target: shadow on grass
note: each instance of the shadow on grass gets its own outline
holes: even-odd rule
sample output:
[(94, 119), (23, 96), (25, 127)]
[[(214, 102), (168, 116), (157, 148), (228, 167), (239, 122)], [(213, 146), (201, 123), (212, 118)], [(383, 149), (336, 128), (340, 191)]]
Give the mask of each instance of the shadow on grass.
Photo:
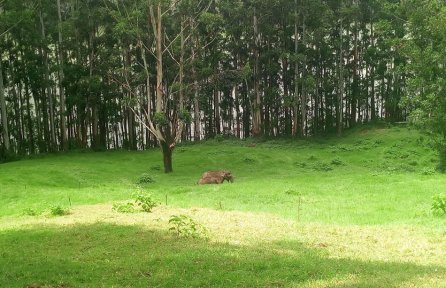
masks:
[(416, 287), (420, 277), (428, 278), (445, 274), (445, 267), (423, 266), (400, 263), (369, 262), (347, 259), (330, 259), (322, 249), (310, 249), (297, 242), (277, 242), (254, 247), (209, 243), (202, 240), (191, 240), (179, 238), (160, 230), (151, 230), (138, 226), (122, 226), (97, 223), (99, 224), (67, 227), (40, 227), (36, 229), (0, 232), (0, 287), (26, 287), (31, 284), (37, 284), (32, 287), (300, 287), (305, 285), (317, 287), (397, 287), (408, 282)]

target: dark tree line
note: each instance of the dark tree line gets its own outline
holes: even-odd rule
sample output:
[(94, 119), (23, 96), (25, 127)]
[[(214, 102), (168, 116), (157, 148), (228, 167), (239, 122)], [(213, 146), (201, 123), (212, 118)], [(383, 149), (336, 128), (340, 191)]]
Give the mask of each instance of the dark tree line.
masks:
[[(430, 26), (423, 21), (427, 13), (444, 13), (443, 1), (437, 0), (400, 1), (396, 0), (179, 0), (2, 0), (0, 4), (0, 70), (1, 156), (10, 153), (21, 155), (84, 148), (99, 150), (123, 148), (136, 150), (161, 145), (167, 173), (172, 170), (171, 155), (177, 141), (196, 141), (221, 135), (231, 135), (239, 138), (265, 136), (269, 137), (286, 136), (304, 137), (332, 133), (342, 134), (343, 129), (362, 123), (382, 119), (390, 121), (406, 121), (407, 108), (420, 108), (412, 100), (420, 95), (413, 83), (419, 71), (413, 58), (416, 45), (423, 49), (430, 44), (416, 42)], [(429, 7), (420, 12), (418, 5)]]

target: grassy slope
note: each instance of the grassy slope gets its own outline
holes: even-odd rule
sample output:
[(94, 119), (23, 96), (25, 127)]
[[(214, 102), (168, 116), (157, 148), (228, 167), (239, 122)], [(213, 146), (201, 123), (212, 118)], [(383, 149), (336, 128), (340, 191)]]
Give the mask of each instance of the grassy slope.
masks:
[[(217, 142), (179, 147), (174, 154), (175, 174), (165, 175), (160, 170), (160, 155), (158, 151), (136, 152), (72, 153), (0, 165), (0, 247), (8, 247), (0, 259), (0, 267), (9, 267), (0, 275), (0, 287), (21, 287), (34, 282), (55, 286), (59, 283), (74, 287), (143, 287), (148, 286), (171, 287), (206, 286), (231, 287), (333, 287), (376, 287), (409, 286), (444, 287), (446, 262), (444, 233), (445, 219), (432, 216), (429, 210), (433, 196), (443, 191), (446, 186), (444, 175), (430, 173), (436, 165), (434, 155), (417, 132), (401, 128), (386, 129), (360, 129), (341, 139), (302, 141), (271, 141), (257, 143), (256, 147), (247, 147), (248, 142)], [(144, 187), (164, 203), (166, 197), (170, 208), (159, 208), (156, 217), (137, 214), (129, 216), (110, 212), (110, 206), (77, 206), (98, 203), (110, 203), (131, 198), (137, 177), (146, 171), (157, 181)], [(168, 216), (176, 213), (175, 207), (189, 208), (181, 213), (191, 214), (213, 232), (210, 242), (179, 240), (166, 232)], [(74, 206), (73, 214), (62, 218), (76, 223), (60, 223), (54, 218), (20, 216), (27, 207), (42, 211), (53, 205), (68, 205), (70, 199)], [(195, 184), (203, 170), (229, 168), (237, 178), (234, 184), (199, 186)], [(272, 225), (262, 230), (258, 223), (269, 223), (277, 218), (281, 225)], [(23, 259), (23, 252), (34, 255)], [(111, 224), (106, 221), (116, 218)]]

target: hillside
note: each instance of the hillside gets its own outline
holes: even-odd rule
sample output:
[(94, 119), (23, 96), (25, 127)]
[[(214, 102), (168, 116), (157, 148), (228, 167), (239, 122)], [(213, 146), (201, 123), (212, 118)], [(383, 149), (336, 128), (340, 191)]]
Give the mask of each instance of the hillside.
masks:
[[(52, 155), (2, 165), (0, 172), (2, 201), (5, 205), (0, 215), (18, 215), (26, 208), (43, 209), (50, 205), (69, 205), (69, 197), (73, 205), (99, 203), (129, 199), (141, 174), (147, 173), (153, 178), (154, 183), (143, 186), (164, 202), (167, 194), (169, 204), (182, 207), (202, 207), (217, 208), (222, 201), (226, 209), (233, 210), (269, 212), (293, 218), (295, 197), (291, 194), (301, 194), (309, 206), (302, 220), (340, 223), (344, 221), (369, 224), (378, 223), (383, 215), (368, 214), (367, 210), (379, 208), (395, 221), (413, 221), (412, 216), (429, 207), (432, 195), (439, 193), (446, 182), (443, 175), (435, 174), (436, 156), (423, 137), (417, 131), (404, 128), (381, 129), (363, 128), (341, 139), (297, 141), (291, 140), (279, 140), (259, 142), (253, 148), (252, 141), (210, 141), (199, 144), (180, 146), (175, 150), (174, 159), (175, 174), (166, 175), (162, 172), (160, 151), (134, 152), (74, 153), (62, 155)], [(203, 172), (212, 169), (229, 169), (236, 177), (235, 184), (216, 186), (197, 186), (196, 182)], [(326, 208), (328, 204), (342, 211), (345, 217), (354, 219), (332, 218)], [(395, 201), (399, 202), (398, 207), (391, 208)]]
[[(246, 141), (210, 141), (177, 147), (174, 156), (174, 174), (162, 173), (159, 151), (131, 152), (75, 153), (46, 156), (0, 165), (0, 246), (7, 247), (0, 261), (0, 287), (22, 287), (39, 282), (40, 287), (145, 287), (209, 287), (443, 287), (446, 279), (446, 242), (444, 238), (446, 218), (431, 215), (432, 197), (443, 192), (446, 182), (444, 175), (436, 172), (437, 158), (424, 137), (414, 130), (402, 127), (378, 128), (363, 127), (351, 132), (344, 138), (300, 140)], [(142, 189), (151, 193), (160, 204), (152, 213), (121, 214), (112, 210), (112, 204), (133, 199), (138, 180), (145, 172), (155, 182), (141, 185)], [(169, 216), (186, 214), (205, 226), (210, 235), (208, 240), (181, 239), (169, 231)], [(229, 169), (236, 177), (234, 184), (200, 186), (196, 184), (202, 172), (209, 169)], [(68, 207), (72, 214), (53, 218), (47, 211), (55, 205)], [(25, 211), (35, 211), (38, 216), (24, 216)]]

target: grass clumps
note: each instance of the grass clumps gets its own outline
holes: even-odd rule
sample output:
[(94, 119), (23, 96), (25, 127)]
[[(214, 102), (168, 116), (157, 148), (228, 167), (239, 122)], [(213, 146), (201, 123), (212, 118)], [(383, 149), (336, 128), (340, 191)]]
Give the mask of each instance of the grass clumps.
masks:
[(332, 165), (338, 166), (342, 166), (346, 165), (340, 158), (336, 158), (334, 159), (329, 163)]
[(55, 205), (55, 206), (50, 207), (50, 214), (53, 216), (62, 216), (69, 215), (70, 213), (69, 209), (59, 205)]
[(125, 203), (117, 203), (113, 204), (112, 209), (114, 211), (121, 213), (133, 213), (138, 212), (138, 206), (142, 212), (145, 212), (150, 213), (154, 207), (158, 206), (158, 203), (156, 202), (151, 194), (142, 192), (143, 191), (138, 191), (138, 192), (134, 194), (134, 201), (129, 201)]
[(150, 184), (155, 182), (155, 181), (151, 175), (147, 173), (142, 174), (139, 178), (138, 177), (137, 184), (143, 185), (144, 184)]
[(32, 208), (27, 208), (23, 210), (23, 215), (28, 216), (38, 216), (42, 214), (42, 212)]
[(430, 167), (427, 167), (423, 168), (423, 169), (421, 173), (423, 175), (434, 175), (436, 173), (435, 169), (434, 169)]
[(125, 203), (114, 203), (112, 207), (112, 210), (119, 213), (132, 213), (136, 212), (135, 207), (133, 202), (127, 202)]

